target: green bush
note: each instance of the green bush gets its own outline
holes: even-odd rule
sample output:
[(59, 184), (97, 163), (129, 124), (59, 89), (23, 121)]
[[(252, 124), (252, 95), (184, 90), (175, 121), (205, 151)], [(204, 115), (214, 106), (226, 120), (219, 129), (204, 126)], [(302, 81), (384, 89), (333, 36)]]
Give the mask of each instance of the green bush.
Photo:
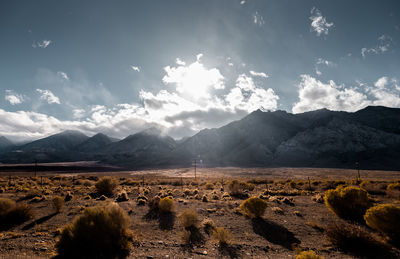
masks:
[(346, 187), (339, 186), (333, 190), (328, 190), (325, 194), (324, 200), (327, 207), (333, 212), (340, 217), (344, 219), (354, 220), (361, 221), (367, 209), (373, 205), (372, 201), (369, 197), (368, 193), (364, 190), (360, 188), (352, 186)]
[(250, 217), (255, 218), (260, 217), (264, 214), (267, 207), (267, 203), (263, 200), (257, 197), (251, 197), (242, 202), (242, 203), (240, 206), (241, 209)]
[(174, 210), (174, 203), (173, 199), (172, 199), (168, 197), (163, 197), (165, 198), (160, 199), (158, 205), (158, 209), (159, 207), (160, 212), (167, 213), (172, 213)]
[(197, 227), (198, 221), (199, 223), (199, 218), (197, 213), (195, 210), (191, 209), (186, 209), (180, 213), (178, 217), (181, 223), (184, 228)]
[(132, 239), (132, 235), (129, 229), (130, 219), (124, 210), (115, 203), (110, 203), (106, 205), (88, 208), (84, 211), (83, 215), (78, 216), (74, 219), (73, 223), (64, 227), (59, 240), (56, 245), (58, 253), (61, 258), (119, 258), (127, 256), (131, 248)]
[(52, 199), (52, 203), (54, 208), (56, 212), (57, 213), (61, 212), (62, 209), (64, 205), (64, 199), (60, 196), (56, 196)]
[(7, 229), (15, 225), (21, 224), (22, 223), (32, 218), (33, 214), (31, 209), (27, 204), (23, 203), (18, 204), (14, 201), (10, 199), (6, 198), (0, 198), (0, 229)]
[(400, 206), (389, 204), (382, 204), (369, 208), (364, 216), (365, 222), (366, 220), (367, 225), (376, 230), (383, 233), (395, 241), (400, 241)]
[(105, 177), (96, 182), (95, 186), (97, 191), (99, 195), (104, 195), (108, 197), (110, 197), (114, 194), (115, 190), (118, 185), (118, 182), (114, 179), (110, 177)]
[(296, 259), (324, 259), (324, 257), (318, 255), (312, 250), (308, 250), (310, 251), (303, 251), (298, 255), (297, 255)]

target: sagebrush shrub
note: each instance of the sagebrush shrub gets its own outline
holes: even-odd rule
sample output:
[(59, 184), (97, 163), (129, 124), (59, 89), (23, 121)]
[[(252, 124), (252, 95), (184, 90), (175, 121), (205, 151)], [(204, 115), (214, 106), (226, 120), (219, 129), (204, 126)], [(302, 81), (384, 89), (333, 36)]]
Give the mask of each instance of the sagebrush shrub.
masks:
[(400, 207), (392, 204), (382, 204), (369, 208), (364, 216), (365, 222), (366, 220), (367, 225), (376, 230), (383, 233), (389, 237), (396, 242), (400, 241)]
[(15, 225), (21, 224), (22, 223), (32, 218), (33, 214), (31, 209), (28, 205), (24, 203), (20, 203), (18, 204), (14, 201), (10, 199), (6, 198), (0, 198), (0, 229), (6, 229)]
[(209, 235), (210, 234), (216, 229), (216, 226), (213, 220), (211, 219), (204, 219), (201, 224), (203, 227), (205, 233)]
[(0, 215), (2, 215), (6, 214), (9, 210), (13, 209), (16, 205), (15, 201), (12, 200), (7, 198), (0, 198)]
[(114, 178), (110, 177), (104, 177), (96, 182), (95, 186), (98, 193), (98, 194), (108, 196), (106, 197), (111, 197), (114, 193), (116, 188), (118, 185), (118, 183)]
[(199, 217), (196, 211), (192, 209), (185, 209), (180, 213), (178, 217), (181, 223), (184, 228), (197, 227), (197, 225), (199, 221)]
[(215, 186), (214, 185), (213, 183), (206, 183), (205, 185), (205, 189), (209, 190), (213, 190)]
[(237, 180), (233, 180), (228, 184), (228, 188), (231, 196), (237, 196), (242, 197), (240, 196), (246, 195), (245, 192), (246, 191), (250, 191), (254, 190), (255, 186), (254, 184), (243, 182)]
[(174, 210), (174, 203), (173, 199), (172, 199), (168, 197), (163, 197), (165, 198), (160, 199), (158, 205), (158, 209), (159, 207), (160, 212), (167, 213), (172, 213)]
[(115, 203), (108, 203), (110, 204), (85, 209), (83, 215), (78, 216), (74, 219), (73, 223), (64, 227), (59, 240), (56, 245), (58, 253), (61, 258), (120, 258), (128, 255), (131, 248), (132, 238), (132, 234), (129, 229), (130, 219), (124, 210)]
[(386, 258), (385, 254), (388, 248), (382, 243), (376, 240), (370, 233), (366, 231), (360, 226), (355, 224), (351, 224), (343, 222), (336, 222), (328, 225), (325, 232), (328, 239), (331, 243), (342, 251), (351, 253), (362, 257), (363, 258)]
[(232, 238), (232, 234), (227, 230), (222, 227), (216, 227), (214, 231), (213, 232), (213, 238), (217, 240), (218, 241), (220, 245), (227, 245), (230, 241)]
[(396, 183), (389, 184), (387, 187), (387, 190), (396, 190), (400, 191), (400, 182), (396, 182)]
[(250, 217), (255, 218), (260, 217), (264, 214), (267, 207), (267, 203), (263, 200), (257, 197), (251, 197), (242, 202), (242, 203), (240, 206), (241, 209)]
[(296, 259), (324, 259), (324, 257), (318, 255), (312, 250), (308, 250), (310, 251), (302, 251), (298, 256), (297, 254)]
[(327, 207), (333, 212), (340, 217), (344, 219), (355, 220), (360, 221), (365, 213), (367, 209), (373, 205), (372, 201), (366, 191), (360, 188), (352, 186), (346, 187), (340, 186), (333, 190), (328, 190), (325, 194), (324, 200)]
[(64, 199), (60, 196), (55, 196), (52, 200), (52, 204), (56, 212), (57, 213), (61, 212), (62, 209), (64, 205)]
[(122, 202), (130, 200), (129, 199), (127, 192), (124, 190), (122, 191), (118, 194), (116, 201), (118, 202)]

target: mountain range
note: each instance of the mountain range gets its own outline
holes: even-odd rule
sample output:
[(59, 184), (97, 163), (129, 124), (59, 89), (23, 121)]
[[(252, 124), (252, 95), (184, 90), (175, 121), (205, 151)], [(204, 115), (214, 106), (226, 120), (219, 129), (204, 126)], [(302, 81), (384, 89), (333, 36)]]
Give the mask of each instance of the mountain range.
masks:
[(218, 128), (201, 130), (194, 136), (178, 141), (164, 134), (155, 127), (129, 136), (121, 140), (111, 138), (101, 133), (89, 137), (78, 131), (66, 131), (22, 145), (16, 145), (4, 137), (0, 137), (0, 163), (59, 162), (93, 160), (106, 164), (115, 165), (130, 169), (152, 167), (191, 166), (195, 158), (202, 166), (277, 167), (315, 167), (356, 168), (356, 162), (364, 169), (400, 170), (400, 109), (377, 106), (370, 106), (353, 113), (333, 111), (324, 109), (297, 114), (288, 113), (284, 111), (264, 112), (258, 110), (251, 113), (242, 119)]

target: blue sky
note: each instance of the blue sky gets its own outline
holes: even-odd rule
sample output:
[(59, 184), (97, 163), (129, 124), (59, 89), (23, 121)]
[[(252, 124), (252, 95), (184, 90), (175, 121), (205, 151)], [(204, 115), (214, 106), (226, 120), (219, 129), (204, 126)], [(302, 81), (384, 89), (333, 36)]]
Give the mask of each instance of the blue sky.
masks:
[(159, 126), (168, 134), (176, 138), (192, 135), (203, 128), (217, 127), (241, 118), (253, 110), (284, 110), (295, 113), (324, 108), (333, 110), (354, 111), (369, 105), (400, 107), (400, 58), (399, 54), (400, 34), (400, 3), (396, 1), (323, 1), (263, 1), (249, 0), (227, 1), (193, 1), (9, 1), (0, 1), (0, 134), (15, 140), (36, 139), (68, 129), (79, 130), (89, 135), (100, 132), (120, 138), (152, 126)]

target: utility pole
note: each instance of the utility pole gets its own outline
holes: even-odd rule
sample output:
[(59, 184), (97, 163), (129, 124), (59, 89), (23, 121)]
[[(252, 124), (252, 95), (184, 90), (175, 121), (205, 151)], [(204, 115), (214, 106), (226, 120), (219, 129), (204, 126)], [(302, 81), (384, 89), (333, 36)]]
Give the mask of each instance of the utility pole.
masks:
[(360, 171), (360, 165), (358, 161), (356, 163), (358, 174), (358, 180), (361, 180)]
[(195, 157), (194, 162), (194, 167), (195, 177), (195, 181), (197, 178), (197, 171), (196, 173), (197, 165), (197, 160)]

